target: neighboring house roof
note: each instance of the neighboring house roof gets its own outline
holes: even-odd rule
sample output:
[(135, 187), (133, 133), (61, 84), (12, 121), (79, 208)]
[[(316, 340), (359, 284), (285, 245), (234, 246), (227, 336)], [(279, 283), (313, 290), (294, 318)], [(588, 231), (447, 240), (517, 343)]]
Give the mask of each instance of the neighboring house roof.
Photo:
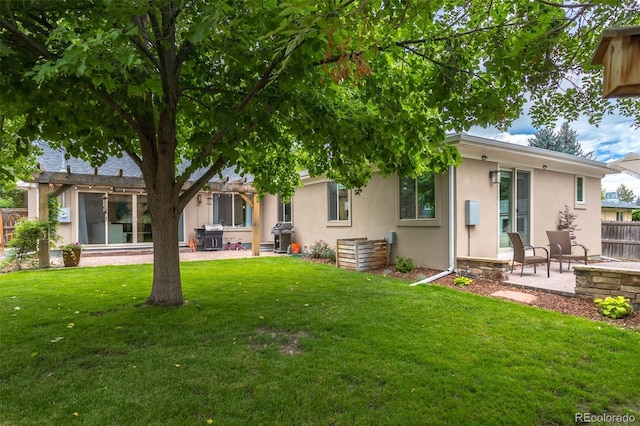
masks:
[(450, 143), (457, 146), (463, 158), (471, 158), (507, 164), (525, 164), (531, 167), (558, 172), (578, 174), (600, 178), (607, 174), (615, 174), (620, 172), (607, 167), (606, 163), (569, 154), (541, 148), (527, 146), (470, 135), (463, 133), (449, 135), (444, 141)]
[(627, 209), (636, 210), (640, 210), (640, 205), (636, 205), (631, 203), (621, 201), (612, 199), (606, 199), (601, 201), (601, 208)]

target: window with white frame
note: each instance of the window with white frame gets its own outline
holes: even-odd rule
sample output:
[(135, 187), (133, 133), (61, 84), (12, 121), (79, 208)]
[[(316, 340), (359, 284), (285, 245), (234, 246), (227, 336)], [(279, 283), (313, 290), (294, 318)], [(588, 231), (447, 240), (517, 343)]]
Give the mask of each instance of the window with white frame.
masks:
[(416, 178), (406, 177), (400, 177), (400, 220), (427, 220), (436, 218), (436, 198), (435, 177), (435, 173), (426, 173)]
[(350, 221), (350, 191), (340, 184), (333, 181), (327, 183), (328, 195), (328, 220), (333, 222), (340, 221)]
[(624, 221), (624, 213), (621, 211), (617, 211), (616, 214), (616, 221)]
[(252, 226), (251, 217), (252, 216), (251, 207), (244, 198), (235, 193), (222, 193), (213, 195), (213, 223), (222, 225), (225, 227), (238, 227), (243, 228)]
[(575, 200), (577, 204), (585, 204), (586, 202), (585, 191), (585, 178), (582, 176), (576, 176), (575, 181)]
[(278, 208), (278, 222), (291, 222), (292, 218), (291, 201), (285, 202), (281, 199), (280, 195), (278, 195), (278, 202), (277, 200)]

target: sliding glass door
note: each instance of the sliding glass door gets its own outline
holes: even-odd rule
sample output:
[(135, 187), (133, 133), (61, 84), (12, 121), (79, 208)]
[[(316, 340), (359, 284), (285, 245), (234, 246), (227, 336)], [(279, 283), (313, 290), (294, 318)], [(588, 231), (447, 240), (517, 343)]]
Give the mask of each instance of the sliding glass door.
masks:
[(506, 232), (518, 232), (522, 237), (525, 244), (529, 244), (530, 240), (531, 204), (531, 173), (527, 171), (512, 169), (503, 169), (500, 171), (499, 198), (499, 234), (500, 248), (506, 248), (510, 247), (510, 241)]
[[(145, 194), (89, 192), (78, 192), (78, 240), (83, 244), (93, 244), (100, 245), (111, 244), (115, 245), (153, 243), (151, 224), (151, 218), (148, 206), (148, 196)], [(183, 214), (181, 214), (178, 227), (178, 242), (184, 242), (184, 221)]]

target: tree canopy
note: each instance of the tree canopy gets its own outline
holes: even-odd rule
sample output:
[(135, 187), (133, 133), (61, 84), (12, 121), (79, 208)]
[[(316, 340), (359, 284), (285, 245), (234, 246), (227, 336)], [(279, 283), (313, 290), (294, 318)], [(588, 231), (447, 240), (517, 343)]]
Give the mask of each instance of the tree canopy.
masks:
[[(455, 148), (442, 143), (446, 132), (467, 130), (474, 125), (506, 126), (520, 114), (528, 93), (544, 104), (571, 71), (581, 70), (596, 83), (602, 72), (587, 65), (602, 30), (613, 23), (624, 24), (640, 15), (640, 6), (636, 0), (598, 1), (582, 4), (541, 0), (485, 1), (310, 1), (88, 0), (45, 2), (38, 0), (4, 0), (0, 5), (0, 92), (12, 111), (26, 118), (20, 133), (25, 138), (43, 138), (65, 147), (70, 154), (99, 165), (109, 155), (129, 155), (140, 168), (148, 190), (155, 246), (154, 281), (149, 303), (181, 304), (181, 294), (176, 229), (180, 212), (198, 189), (224, 167), (232, 164), (254, 176), (254, 185), (262, 192), (290, 194), (299, 182), (297, 170), (305, 167), (313, 175), (324, 174), (350, 187), (364, 187), (374, 165), (383, 173), (417, 175), (426, 170), (442, 171), (461, 160)], [(188, 190), (183, 187), (197, 168), (208, 169)], [(613, 102), (595, 101), (594, 115)], [(178, 175), (176, 164), (184, 159), (190, 164)], [(532, 109), (541, 116), (563, 111)], [(634, 113), (624, 103), (622, 113)], [(593, 90), (584, 95), (599, 99)]]
[(570, 154), (589, 159), (594, 157), (594, 152), (584, 152), (580, 144), (577, 140), (577, 132), (571, 129), (568, 123), (564, 122), (558, 132), (548, 128), (543, 128), (535, 132), (533, 137), (528, 140), (530, 146), (547, 149)]
[(13, 192), (16, 188), (16, 182), (19, 180), (28, 180), (32, 172), (36, 170), (37, 166), (36, 156), (39, 151), (36, 147), (32, 145), (30, 140), (20, 137), (19, 132), (25, 121), (24, 116), (14, 116), (5, 113), (6, 107), (0, 107), (0, 195)]
[(619, 187), (618, 187), (616, 191), (618, 199), (618, 200), (629, 203), (636, 203), (636, 197), (633, 191), (625, 185), (622, 182)]

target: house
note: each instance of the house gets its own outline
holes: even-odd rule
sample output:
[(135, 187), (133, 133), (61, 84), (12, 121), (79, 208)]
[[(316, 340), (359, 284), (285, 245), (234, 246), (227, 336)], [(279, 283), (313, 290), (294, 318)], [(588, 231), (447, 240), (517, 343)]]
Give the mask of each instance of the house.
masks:
[[(291, 201), (284, 204), (277, 195), (267, 195), (260, 201), (258, 213), (262, 227), (256, 230), (260, 242), (273, 244), (272, 227), (279, 222), (289, 222), (294, 227), (293, 241), (305, 247), (321, 239), (335, 247), (337, 240), (350, 238), (389, 239), (391, 260), (398, 256), (411, 258), (417, 266), (442, 270), (453, 269), (459, 257), (496, 258), (511, 258), (511, 251), (507, 231), (520, 232), (526, 243), (538, 246), (548, 245), (545, 230), (556, 230), (565, 204), (577, 217), (577, 241), (590, 248), (589, 256), (599, 256), (601, 248), (600, 221), (600, 183), (603, 175), (616, 172), (600, 162), (567, 154), (462, 134), (448, 136), (445, 142), (456, 146), (463, 157), (462, 165), (444, 174), (428, 174), (415, 179), (392, 175), (387, 178), (376, 172), (360, 194), (326, 178), (301, 174), (303, 186), (297, 189)], [(64, 241), (80, 241), (85, 245), (99, 247), (127, 247), (151, 245), (153, 240), (147, 214), (144, 188), (133, 184), (129, 186), (107, 185), (73, 184), (60, 196), (67, 216), (61, 225)], [(196, 235), (196, 229), (204, 224), (223, 224), (225, 242), (252, 242), (252, 202), (256, 195), (249, 182), (239, 181), (240, 177), (227, 174), (194, 197), (184, 210), (179, 232), (181, 244), (187, 245)], [(120, 160), (117, 164), (106, 164), (99, 169), (99, 174), (140, 176)], [(37, 184), (31, 183), (30, 215), (35, 216)], [(69, 165), (72, 172), (94, 173), (93, 169), (81, 163)], [(67, 165), (61, 156), (48, 167), (64, 171)], [(48, 183), (40, 179), (39, 186)]]
[(607, 221), (628, 222), (632, 221), (632, 213), (636, 210), (640, 210), (640, 205), (636, 205), (631, 203), (620, 201), (616, 192), (607, 192), (605, 195), (605, 199), (601, 201), (601, 215), (602, 221)]
[(589, 256), (598, 256), (601, 252), (600, 217), (600, 182), (604, 175), (616, 172), (608, 168), (604, 163), (567, 154), (462, 134), (448, 136), (445, 142), (456, 145), (463, 159), (462, 165), (444, 174), (430, 174), (414, 179), (397, 176), (384, 177), (376, 172), (366, 187), (358, 194), (322, 177), (302, 176), (303, 187), (296, 190), (291, 207), (295, 240), (303, 246), (308, 246), (321, 239), (332, 245), (339, 239), (356, 238), (381, 239), (391, 237), (391, 260), (398, 256), (410, 258), (419, 266), (442, 270), (453, 268), (459, 257), (494, 258), (512, 258), (507, 232), (516, 231), (522, 235), (525, 243), (538, 246), (548, 246), (546, 230), (556, 230), (565, 204), (576, 215), (577, 241), (589, 247)]
[[(75, 158), (67, 159), (63, 150), (52, 149), (46, 142), (37, 142), (44, 153), (39, 159), (41, 172), (36, 176), (33, 182), (27, 183), (29, 217), (38, 217), (39, 200), (41, 189), (48, 190), (52, 187), (57, 188), (62, 209), (59, 219), (60, 223), (58, 231), (64, 243), (77, 241), (87, 248), (111, 248), (152, 247), (153, 239), (146, 193), (140, 170), (128, 156), (109, 158), (105, 164), (95, 169), (85, 162)], [(181, 217), (178, 231), (180, 244), (187, 246), (196, 236), (195, 228), (200, 228), (204, 225), (218, 223), (224, 226), (223, 243), (244, 244), (252, 241), (252, 204), (256, 191), (246, 178), (237, 174), (231, 169), (225, 169), (222, 178), (217, 177), (188, 204)]]

